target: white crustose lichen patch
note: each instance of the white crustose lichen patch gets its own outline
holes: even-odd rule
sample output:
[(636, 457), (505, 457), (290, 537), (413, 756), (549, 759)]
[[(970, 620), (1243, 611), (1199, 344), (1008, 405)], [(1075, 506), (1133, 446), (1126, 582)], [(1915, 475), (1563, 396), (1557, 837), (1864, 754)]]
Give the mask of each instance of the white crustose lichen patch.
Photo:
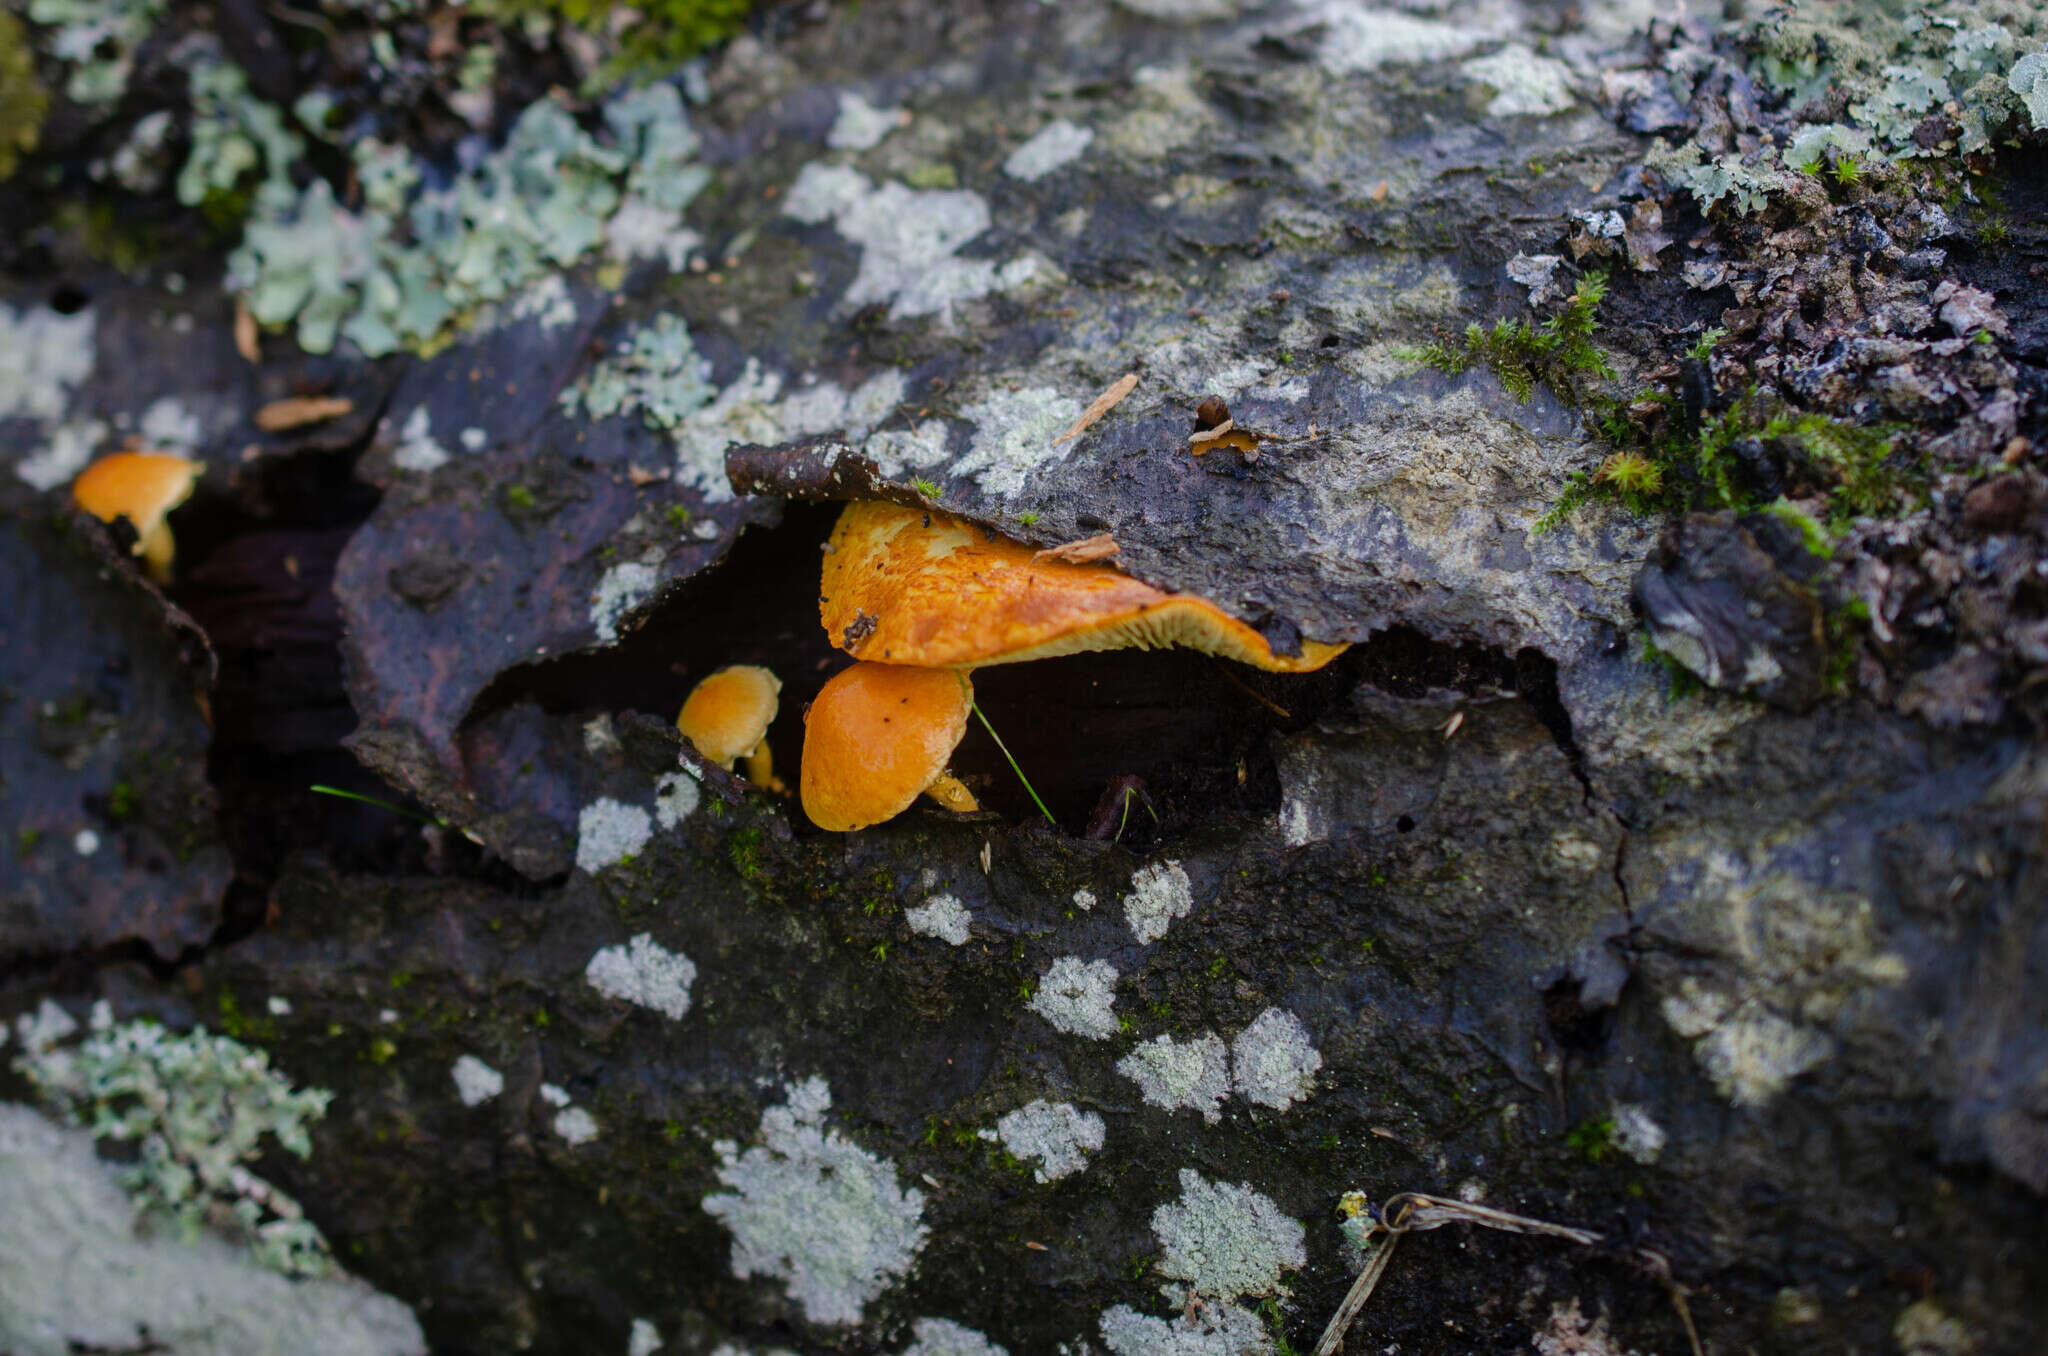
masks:
[(914, 1339), (901, 1356), (1008, 1356), (1006, 1348), (990, 1341), (980, 1332), (950, 1320), (939, 1318), (921, 1318), (913, 1325)]
[(876, 108), (857, 93), (843, 90), (839, 96), (839, 111), (827, 136), (827, 145), (835, 149), (862, 151), (872, 149), (905, 121), (904, 111), (898, 108)]
[(598, 1138), (599, 1128), (593, 1117), (582, 1108), (571, 1106), (559, 1112), (552, 1123), (555, 1131), (570, 1147), (578, 1147)]
[(473, 1055), (464, 1054), (455, 1061), (451, 1072), (460, 1099), (466, 1107), (474, 1107), (499, 1095), (503, 1091), (504, 1079), (501, 1073)]
[(1309, 1095), (1322, 1060), (1306, 1029), (1293, 1013), (1273, 1006), (1262, 1012), (1234, 1041), (1232, 1052), (1232, 1079), (1235, 1092), (1252, 1102), (1281, 1111)]
[(1667, 1133), (1643, 1106), (1633, 1104), (1616, 1104), (1611, 1111), (1613, 1129), (1611, 1138), (1616, 1148), (1634, 1161), (1647, 1165), (1655, 1162), (1661, 1155), (1667, 1141)]
[(1185, 1109), (1198, 1110), (1210, 1124), (1220, 1120), (1220, 1104), (1230, 1091), (1228, 1051), (1222, 1039), (1207, 1033), (1193, 1040), (1179, 1043), (1166, 1034), (1141, 1044), (1116, 1064), (1117, 1072), (1137, 1083), (1145, 1102), (1170, 1110)]
[(732, 1233), (731, 1263), (735, 1276), (779, 1278), (809, 1321), (822, 1324), (860, 1323), (865, 1305), (906, 1274), (929, 1233), (922, 1221), (923, 1194), (899, 1188), (895, 1167), (824, 1126), (832, 1095), (824, 1080), (814, 1077), (788, 1088), (786, 1105), (767, 1108), (760, 1123), (761, 1144), (742, 1151), (731, 1141), (716, 1142), (719, 1180), (730, 1190), (705, 1197), (702, 1206)]
[(906, 910), (905, 921), (913, 933), (936, 938), (954, 946), (960, 946), (968, 940), (971, 914), (952, 894), (939, 894), (928, 900), (926, 904)]
[(606, 645), (619, 639), (618, 623), (624, 615), (651, 595), (658, 581), (658, 575), (652, 566), (638, 562), (624, 562), (612, 566), (607, 570), (592, 593), (588, 618), (598, 640)]
[(993, 260), (957, 258), (958, 251), (992, 224), (986, 200), (968, 190), (914, 190), (894, 181), (877, 185), (851, 167), (813, 163), (803, 167), (783, 203), (786, 215), (810, 224), (832, 223), (842, 236), (862, 249), (858, 274), (840, 303), (849, 310), (880, 302), (889, 302), (891, 319), (933, 315), (950, 324), (952, 305), (1024, 284), (1036, 273), (1033, 261), (1025, 257), (999, 267)]
[(1036, 1180), (1044, 1184), (1086, 1169), (1089, 1154), (1101, 1150), (1106, 1139), (1103, 1118), (1068, 1103), (1051, 1103), (1039, 1098), (998, 1119), (996, 1133), (1006, 1150), (1021, 1159), (1038, 1158), (1040, 1165), (1035, 1171)]
[(392, 464), (400, 469), (420, 473), (431, 472), (449, 463), (450, 454), (432, 435), (431, 416), (427, 407), (423, 405), (414, 409), (407, 417), (400, 430), (398, 442), (392, 454)]
[(1077, 159), (1093, 140), (1094, 132), (1063, 119), (1056, 119), (1014, 150), (1005, 161), (1003, 168), (1006, 175), (1027, 182), (1035, 182)]
[(653, 834), (653, 821), (645, 809), (609, 798), (600, 798), (580, 811), (576, 865), (587, 873), (594, 874), (642, 850)]
[(1246, 1184), (1211, 1183), (1192, 1169), (1180, 1170), (1181, 1196), (1155, 1211), (1151, 1224), (1163, 1248), (1160, 1274), (1186, 1282), (1194, 1295), (1223, 1300), (1282, 1293), (1281, 1273), (1305, 1265), (1304, 1228), (1267, 1197)]
[(1187, 1304), (1173, 1321), (1144, 1314), (1120, 1303), (1102, 1314), (1098, 1325), (1106, 1348), (1116, 1356), (1251, 1356), (1272, 1351), (1272, 1344), (1259, 1315), (1240, 1306), (1228, 1304)]
[(1123, 900), (1126, 917), (1133, 935), (1142, 945), (1164, 938), (1173, 921), (1187, 916), (1192, 907), (1192, 885), (1179, 861), (1169, 860), (1139, 869), (1133, 876), (1130, 891)]
[(674, 829), (700, 806), (701, 790), (695, 775), (687, 770), (662, 774), (656, 781), (654, 800), (656, 820), (663, 829)]
[(627, 1356), (655, 1356), (664, 1343), (656, 1325), (648, 1319), (635, 1317), (630, 1328)]
[(627, 944), (603, 948), (593, 955), (585, 970), (585, 980), (603, 994), (655, 1010), (675, 1020), (686, 1015), (691, 1005), (690, 988), (697, 974), (697, 967), (687, 956), (669, 951), (654, 942), (650, 934), (644, 933), (634, 936)]
[(1049, 387), (1031, 387), (1016, 391), (998, 391), (962, 407), (959, 414), (975, 426), (968, 449), (950, 468), (955, 476), (974, 477), (988, 494), (1008, 498), (1022, 492), (1031, 473), (1039, 466), (1064, 457), (1071, 448), (1056, 446), (1055, 441), (1081, 413), (1082, 403)]
[(1028, 1006), (1060, 1032), (1100, 1040), (1116, 1034), (1119, 1028), (1112, 1010), (1118, 971), (1106, 961), (1085, 962), (1075, 955), (1057, 958), (1042, 977)]
[(96, 313), (88, 308), (66, 316), (44, 305), (20, 311), (0, 303), (0, 351), (9, 354), (9, 361), (0, 367), (0, 418), (26, 418), (49, 424), (64, 418), (73, 390), (88, 378), (95, 364)]
[(1561, 61), (1537, 55), (1527, 47), (1517, 42), (1492, 55), (1464, 62), (1462, 69), (1465, 76), (1497, 91), (1487, 110), (1491, 116), (1548, 115), (1568, 110), (1573, 104), (1569, 68)]

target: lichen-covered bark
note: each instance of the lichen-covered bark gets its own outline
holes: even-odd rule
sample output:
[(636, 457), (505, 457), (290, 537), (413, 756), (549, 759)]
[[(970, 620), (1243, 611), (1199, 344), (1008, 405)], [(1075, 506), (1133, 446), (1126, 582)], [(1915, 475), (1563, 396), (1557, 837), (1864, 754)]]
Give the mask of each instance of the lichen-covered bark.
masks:
[[(129, 1013), (225, 1027), (336, 1098), (309, 1161), (266, 1162), (355, 1271), (413, 1305), (437, 1350), (1162, 1351), (1307, 1350), (1352, 1281), (1338, 1202), (1417, 1189), (1596, 1230), (1607, 1247), (1464, 1229), (1405, 1240), (1349, 1343), (1352, 1350), (1686, 1350), (1685, 1326), (1639, 1250), (1666, 1255), (1708, 1350), (2031, 1352), (2046, 1334), (2044, 1227), (2048, 772), (2038, 731), (2043, 310), (2026, 282), (2040, 226), (2016, 209), (2004, 253), (1903, 147), (1922, 131), (1967, 194), (2036, 202), (2023, 102), (1988, 86), (1892, 135), (1771, 86), (1799, 33), (1724, 32), (1616, 7), (1375, 8), (1342, 0), (953, 5), (873, 2), (766, 22), (703, 69), (689, 166), (713, 177), (644, 254), (612, 218), (574, 266), (407, 355), (305, 357), (282, 335), (241, 365), (215, 270), (175, 294), (107, 281), (77, 323), (10, 292), (9, 332), (52, 336), (42, 394), (0, 383), (11, 477), (3, 563), (50, 626), (118, 618), (125, 669), (105, 747), (205, 757), (154, 595), (98, 576), (47, 497), (98, 421), (186, 432), (211, 469), (179, 532), (193, 571), (174, 586), (222, 656), (211, 703), (220, 838), (140, 897), (95, 879), (0, 920), (4, 1010), (93, 993)], [(799, 776), (803, 707), (844, 659), (817, 623), (819, 547), (845, 495), (931, 504), (1042, 547), (1108, 533), (1130, 575), (1208, 597), (1289, 651), (1302, 638), (1353, 643), (1319, 674), (1273, 676), (1189, 654), (1085, 655), (976, 672), (976, 696), (1058, 822), (1047, 825), (977, 726), (953, 764), (988, 807), (835, 835), (685, 749), (671, 722), (691, 684), (726, 663), (767, 664), (783, 681), (776, 766)], [(1603, 267), (1602, 372), (1470, 321), (1559, 315), (1568, 280)], [(19, 827), (103, 815), (100, 762), (57, 778), (12, 738), (3, 767)], [(314, 389), (352, 398), (342, 421), (273, 437), (247, 423), (258, 403)], [(1193, 447), (1198, 405), (1213, 396), (1252, 446)], [(16, 727), (65, 687), (52, 656), (12, 695)], [(1839, 86), (1896, 78), (1837, 40)], [(1127, 373), (1132, 391), (1070, 442), (1059, 435)], [(1778, 152), (1840, 119), (1811, 175)], [(387, 798), (388, 811), (307, 794), (314, 780)], [(1988, 117), (2005, 141), (1957, 148)]]

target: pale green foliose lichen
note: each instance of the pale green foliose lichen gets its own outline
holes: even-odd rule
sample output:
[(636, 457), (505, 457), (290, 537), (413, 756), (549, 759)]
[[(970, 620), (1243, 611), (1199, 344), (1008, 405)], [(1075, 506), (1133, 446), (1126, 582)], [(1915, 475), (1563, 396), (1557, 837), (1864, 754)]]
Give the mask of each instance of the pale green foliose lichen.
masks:
[(680, 212), (709, 177), (702, 167), (687, 163), (697, 146), (673, 86), (655, 85), (623, 94), (604, 110), (610, 143), (600, 143), (554, 99), (540, 100), (522, 112), (503, 146), (446, 186), (412, 189), (425, 176), (382, 145), (366, 142), (356, 152), (370, 179), (359, 213), (340, 207), (324, 180), (316, 180), (294, 199), (266, 194), (230, 262), (231, 279), (258, 320), (267, 325), (295, 325), (301, 347), (324, 353), (342, 336), (373, 357), (406, 348), (431, 353), (495, 304), (511, 301), (551, 272), (586, 260), (607, 242), (608, 226), (626, 203), (637, 204), (636, 236), (647, 234), (647, 212), (667, 217), (680, 230)]
[(566, 411), (601, 418), (639, 411), (650, 427), (672, 431), (689, 415), (710, 402), (716, 393), (709, 380), (710, 364), (698, 355), (686, 325), (674, 315), (664, 313), (634, 333), (615, 356), (597, 363), (582, 381), (564, 391), (560, 401)]
[(298, 1089), (269, 1066), (266, 1053), (198, 1028), (180, 1036), (146, 1020), (115, 1024), (108, 1006), (103, 1002), (93, 1008), (88, 1036), (74, 1047), (23, 1031), (25, 1052), (14, 1064), (52, 1105), (95, 1137), (136, 1145), (137, 1157), (119, 1175), (141, 1212), (166, 1215), (190, 1237), (207, 1224), (229, 1225), (246, 1237), (256, 1258), (265, 1265), (292, 1275), (324, 1275), (332, 1266), (325, 1240), (292, 1198), (248, 1169), (266, 1135), (302, 1159), (312, 1152), (307, 1126), (324, 1115), (332, 1094), (322, 1089)]
[(246, 176), (262, 172), (267, 194), (290, 195), (288, 166), (303, 153), (303, 140), (290, 128), (282, 110), (251, 95), (242, 68), (220, 58), (210, 40), (194, 53), (190, 68), (191, 148), (175, 187), (180, 202), (195, 207), (212, 195), (231, 193)]
[(125, 92), (137, 50), (149, 36), (166, 6), (163, 0), (30, 0), (26, 15), (37, 24), (55, 31), (44, 41), (47, 54), (71, 65), (63, 92), (80, 104), (108, 104), (119, 100)]

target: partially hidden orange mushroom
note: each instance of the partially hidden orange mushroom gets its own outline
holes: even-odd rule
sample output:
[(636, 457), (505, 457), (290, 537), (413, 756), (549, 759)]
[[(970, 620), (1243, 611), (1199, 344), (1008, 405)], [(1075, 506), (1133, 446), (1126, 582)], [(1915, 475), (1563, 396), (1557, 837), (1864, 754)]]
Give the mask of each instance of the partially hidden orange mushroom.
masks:
[(828, 679), (806, 713), (800, 789), (804, 811), (821, 829), (848, 832), (888, 820), (909, 807), (922, 793), (952, 811), (977, 810), (975, 798), (948, 769), (949, 759), (964, 735), (973, 700), (970, 678), (957, 671), (861, 662)]
[(704, 757), (730, 771), (737, 759), (745, 758), (748, 779), (767, 790), (782, 791), (782, 785), (775, 777), (766, 733), (779, 711), (780, 680), (768, 668), (752, 665), (734, 665), (717, 670), (699, 682), (686, 699), (676, 721), (678, 730)]
[(189, 497), (204, 468), (199, 463), (167, 453), (123, 452), (104, 457), (83, 470), (72, 484), (75, 502), (85, 511), (105, 522), (127, 517), (138, 536), (132, 554), (142, 557), (151, 576), (158, 584), (169, 584), (176, 551), (167, 515)]
[(891, 664), (966, 669), (1098, 650), (1185, 647), (1279, 673), (1319, 670), (1348, 646), (1304, 640), (1297, 655), (1278, 654), (1258, 631), (1198, 595), (1165, 592), (1126, 575), (1110, 565), (1039, 558), (1031, 546), (985, 531), (945, 514), (873, 500), (848, 504), (830, 538), (822, 574), (820, 618), (833, 644), (862, 660)]

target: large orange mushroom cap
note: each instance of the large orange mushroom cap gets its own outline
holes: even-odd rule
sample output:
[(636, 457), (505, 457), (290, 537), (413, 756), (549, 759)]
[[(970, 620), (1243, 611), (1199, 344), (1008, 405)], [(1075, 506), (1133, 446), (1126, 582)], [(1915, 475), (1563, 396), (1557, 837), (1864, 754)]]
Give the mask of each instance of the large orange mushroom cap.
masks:
[(1104, 564), (1039, 559), (1031, 546), (981, 530), (949, 515), (877, 501), (849, 503), (830, 538), (822, 575), (820, 618), (833, 644), (863, 660), (899, 665), (968, 668), (1098, 650), (1183, 646), (1280, 673), (1318, 670), (1348, 647), (1304, 640), (1299, 656), (1277, 655), (1263, 635), (1198, 595), (1166, 593)]
[(119, 517), (128, 517), (138, 536), (132, 553), (144, 557), (152, 576), (160, 583), (168, 583), (174, 556), (174, 543), (166, 520), (168, 513), (189, 497), (204, 468), (198, 463), (170, 453), (126, 452), (106, 456), (86, 468), (73, 482), (74, 499), (82, 509), (109, 524)]
[(921, 794), (931, 792), (947, 808), (974, 810), (974, 800), (946, 770), (949, 759), (964, 735), (973, 700), (971, 683), (965, 674), (946, 669), (909, 667), (861, 662), (841, 671), (827, 682), (807, 711), (801, 775), (801, 800), (806, 813), (821, 829), (847, 832), (885, 821), (907, 809)]

